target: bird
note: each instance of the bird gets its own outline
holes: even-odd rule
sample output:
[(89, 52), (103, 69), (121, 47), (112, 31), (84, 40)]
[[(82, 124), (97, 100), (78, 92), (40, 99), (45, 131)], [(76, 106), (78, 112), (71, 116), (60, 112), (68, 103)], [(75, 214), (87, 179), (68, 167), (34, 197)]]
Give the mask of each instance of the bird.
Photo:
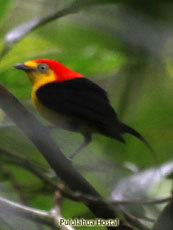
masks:
[(94, 82), (86, 78), (81, 74), (70, 69), (58, 61), (49, 59), (36, 59), (17, 64), (13, 67), (25, 71), (32, 85), (32, 101), (41, 116), (50, 122), (55, 127), (80, 133), (84, 138), (83, 142), (71, 156), (71, 160), (73, 158), (92, 141), (92, 133), (98, 133), (107, 137), (112, 138), (126, 144), (123, 134), (126, 133), (133, 135), (141, 141), (152, 151), (153, 151), (147, 140), (136, 130), (120, 121), (115, 111), (111, 105), (107, 92)]

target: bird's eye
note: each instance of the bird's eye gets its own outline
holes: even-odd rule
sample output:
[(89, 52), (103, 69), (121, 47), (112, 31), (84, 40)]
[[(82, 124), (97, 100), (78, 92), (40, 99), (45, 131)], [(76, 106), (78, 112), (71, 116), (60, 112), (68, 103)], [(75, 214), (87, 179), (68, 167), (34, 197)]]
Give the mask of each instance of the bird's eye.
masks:
[(43, 73), (47, 71), (48, 69), (48, 65), (44, 64), (39, 64), (38, 66), (38, 70)]

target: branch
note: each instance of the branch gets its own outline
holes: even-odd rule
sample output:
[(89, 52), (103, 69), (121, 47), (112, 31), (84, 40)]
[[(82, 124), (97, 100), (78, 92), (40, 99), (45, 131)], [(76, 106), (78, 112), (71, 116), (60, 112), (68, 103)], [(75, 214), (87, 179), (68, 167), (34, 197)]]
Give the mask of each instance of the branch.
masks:
[(52, 21), (67, 15), (72, 14), (73, 14), (84, 8), (94, 6), (92, 5), (108, 4), (112, 4), (112, 3), (116, 4), (116, 1), (112, 0), (77, 0), (73, 2), (69, 6), (60, 10), (58, 10), (50, 14), (50, 13), (43, 17), (39, 18), (32, 19), (26, 22), (21, 24), (7, 33), (4, 40), (4, 44), (2, 52), (0, 54), (0, 59), (1, 59), (12, 49), (15, 44), (21, 40), (30, 32)]
[(12, 185), (13, 189), (15, 190), (17, 195), (18, 195), (18, 197), (23, 204), (27, 205), (28, 203), (28, 201), (24, 193), (22, 192), (20, 184), (19, 184), (14, 175), (14, 174), (9, 171), (10, 170), (5, 169), (4, 165), (0, 165), (0, 171), (4, 179), (9, 180), (11, 185)]
[(0, 148), (0, 154), (5, 156), (9, 156), (10, 160), (8, 163), (11, 163), (19, 165), (23, 167), (29, 171), (31, 173), (36, 176), (40, 179), (45, 183), (48, 185), (52, 186), (53, 188), (57, 189), (57, 184), (51, 180), (48, 176), (46, 176), (43, 170), (43, 168), (37, 164), (32, 162), (26, 158), (14, 152), (8, 151), (4, 149)]
[(123, 201), (119, 200), (107, 200), (106, 202), (111, 205), (125, 205), (134, 204), (149, 205), (158, 205), (168, 202), (173, 199), (173, 196), (172, 195), (167, 197), (162, 198), (147, 200), (122, 200)]
[(151, 229), (156, 230), (172, 230), (173, 228), (173, 198), (164, 209), (161, 213), (153, 228)]
[(79, 195), (79, 193), (74, 193), (65, 191), (65, 189), (63, 189), (57, 185), (57, 183), (52, 180), (47, 176), (45, 174), (42, 167), (38, 167), (39, 165), (30, 161), (26, 158), (14, 152), (8, 151), (2, 148), (0, 148), (0, 154), (6, 156), (7, 156), (11, 159), (7, 161), (6, 162), (19, 165), (24, 168), (37, 177), (45, 184), (50, 186), (54, 189), (60, 191), (62, 196), (63, 195), (66, 198), (70, 199), (74, 201), (78, 201), (87, 200), (88, 202), (92, 201), (91, 202), (96, 200), (96, 198), (91, 199), (87, 197), (89, 196), (84, 197), (84, 195)]
[(133, 226), (139, 229), (140, 230), (150, 230), (150, 228), (149, 228), (144, 225), (135, 217), (128, 213), (124, 211), (123, 212), (123, 213), (128, 222), (132, 224), (132, 226)]
[(20, 216), (28, 219), (33, 220), (37, 222), (51, 227), (55, 229), (69, 230), (73, 230), (75, 229), (70, 226), (62, 226), (58, 223), (60, 223), (60, 219), (64, 219), (63, 218), (60, 214), (60, 212), (56, 210), (52, 210), (49, 212), (44, 211), (28, 207), (9, 200), (2, 197), (0, 197), (0, 206), (2, 210), (9, 212), (14, 215)]
[[(74, 167), (71, 161), (65, 157), (58, 147), (55, 142), (51, 137), (50, 132), (28, 111), (22, 105), (5, 87), (0, 84), (0, 106), (13, 121), (17, 126), (31, 141), (45, 158), (51, 167), (67, 186), (74, 192), (78, 192), (82, 194), (87, 195), (98, 198), (100, 198), (100, 194), (96, 191)], [(117, 217), (113, 209), (103, 201), (97, 202), (98, 203), (93, 202), (89, 202), (85, 201), (85, 205), (87, 205), (89, 209), (93, 212), (96, 217), (106, 219), (112, 219)], [(120, 221), (120, 226), (115, 228), (117, 230), (122, 230), (131, 229), (121, 222)]]
[[(167, 202), (171, 201), (173, 199), (173, 195), (170, 196), (162, 198), (147, 200), (114, 200), (108, 199), (104, 200), (105, 203), (111, 206), (122, 205), (131, 205), (135, 204), (148, 205), (160, 205)], [(69, 193), (67, 192), (63, 189), (58, 186), (57, 185), (57, 190), (59, 190), (63, 196), (64, 196), (75, 201), (81, 201), (94, 202), (96, 203), (101, 201), (102, 199), (97, 198), (90, 196), (78, 193)]]
[[(95, 197), (82, 194), (78, 192), (72, 192), (74, 193), (67, 192), (63, 187), (63, 189), (57, 185), (57, 183), (53, 181), (47, 176), (45, 174), (42, 167), (37, 164), (30, 161), (26, 158), (14, 152), (8, 151), (2, 148), (0, 148), (0, 154), (6, 156), (10, 157), (10, 161), (7, 162), (15, 164), (14, 163), (23, 167), (29, 171), (31, 173), (36, 176), (44, 182), (44, 183), (49, 185), (56, 190), (60, 191), (63, 196), (74, 201), (80, 201), (95, 202), (99, 202), (101, 201), (100, 197), (99, 199)], [(167, 197), (155, 199), (145, 200), (114, 200), (108, 199), (110, 200), (103, 200), (109, 205), (127, 205), (132, 204), (153, 205), (157, 205), (162, 204), (166, 202), (168, 202), (173, 199), (173, 195)]]

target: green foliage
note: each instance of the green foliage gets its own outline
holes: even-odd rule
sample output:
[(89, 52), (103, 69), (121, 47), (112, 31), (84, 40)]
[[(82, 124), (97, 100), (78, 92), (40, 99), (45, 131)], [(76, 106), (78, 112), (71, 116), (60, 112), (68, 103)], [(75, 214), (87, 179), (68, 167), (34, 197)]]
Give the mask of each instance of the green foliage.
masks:
[(0, 0), (1, 9), (0, 10), (0, 21), (4, 19), (2, 18), (4, 18), (6, 13), (8, 12), (8, 8), (10, 4), (11, 0), (7, 0), (7, 1)]
[[(137, 130), (148, 140), (155, 150), (157, 161), (141, 142), (130, 136), (125, 136), (126, 146), (109, 138), (93, 135), (93, 143), (82, 152), (74, 161), (75, 166), (79, 168), (86, 178), (106, 197), (110, 197), (111, 192), (122, 178), (135, 173), (123, 165), (129, 162), (140, 170), (156, 166), (172, 160), (173, 141), (173, 124), (172, 119), (173, 115), (172, 64), (172, 55), (170, 51), (172, 44), (172, 37), (167, 41), (166, 36), (170, 29), (169, 24), (172, 19), (172, 3), (169, 8), (165, 3), (163, 10), (159, 8), (145, 12), (137, 5), (136, 12), (134, 8), (135, 2), (126, 4), (115, 4), (115, 0), (109, 1), (110, 5), (86, 7), (78, 14), (72, 16), (67, 14), (66, 17), (46, 22), (44, 26), (40, 20), (36, 27), (30, 27), (25, 34), (17, 30), (20, 42), (12, 41), (4, 43), (5, 31), (16, 27), (16, 24), (28, 23), (26, 19), (40, 18), (56, 10), (61, 10), (61, 1), (53, 1), (52, 5), (47, 1), (20, 1), (16, 0), (6, 1), (0, 0), (0, 20), (2, 29), (0, 33), (1, 49), (3, 53), (0, 65), (0, 81), (16, 96), (33, 111), (32, 107), (26, 103), (30, 98), (31, 85), (24, 73), (14, 69), (13, 65), (19, 62), (43, 57), (58, 60), (70, 68), (83, 74), (107, 89), (112, 104), (119, 115), (119, 118)], [(48, 210), (54, 206), (54, 189), (45, 186), (43, 182), (24, 169), (20, 165), (12, 164), (10, 158), (5, 160), (2, 153), (0, 166), (11, 175), (24, 187), (29, 189), (20, 189), (28, 203), (33, 207)], [(48, 165), (40, 154), (18, 129), (14, 127), (0, 110), (0, 146), (6, 150), (13, 151), (44, 167), (48, 170)], [(67, 155), (71, 155), (72, 149), (76, 149), (81, 141), (79, 135), (64, 132), (56, 131), (57, 142)], [(85, 216), (91, 219), (92, 215), (83, 204), (70, 201), (65, 199), (61, 206), (64, 217), (78, 217)], [(2, 183), (16, 195), (7, 194), (8, 198), (23, 202), (10, 177), (7, 180), (2, 170)], [(162, 179), (162, 196), (170, 195), (170, 188), (171, 180), (165, 179), (167, 175)], [(150, 192), (145, 192), (150, 197), (155, 196), (156, 191), (150, 185)], [(147, 215), (152, 211), (152, 217), (156, 219), (155, 209), (147, 211)], [(86, 1), (81, 4), (92, 5), (90, 1)], [(58, 183), (58, 179), (50, 176), (52, 180)], [(95, 1), (95, 5), (99, 5), (99, 1)], [(25, 15), (21, 13), (21, 9), (25, 11)], [(154, 14), (156, 9), (159, 14)], [(52, 171), (47, 174), (52, 176)], [(154, 32), (152, 37), (150, 31)]]

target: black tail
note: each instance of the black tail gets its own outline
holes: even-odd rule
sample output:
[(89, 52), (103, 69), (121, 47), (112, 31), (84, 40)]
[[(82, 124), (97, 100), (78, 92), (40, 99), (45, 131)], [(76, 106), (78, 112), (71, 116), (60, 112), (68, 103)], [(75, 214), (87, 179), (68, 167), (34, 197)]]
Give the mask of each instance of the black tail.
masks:
[(151, 152), (151, 153), (155, 155), (154, 152), (154, 151), (151, 146), (148, 142), (142, 135), (132, 128), (122, 123), (120, 123), (121, 128), (122, 132), (123, 133), (127, 133), (131, 134), (136, 137), (144, 143)]

